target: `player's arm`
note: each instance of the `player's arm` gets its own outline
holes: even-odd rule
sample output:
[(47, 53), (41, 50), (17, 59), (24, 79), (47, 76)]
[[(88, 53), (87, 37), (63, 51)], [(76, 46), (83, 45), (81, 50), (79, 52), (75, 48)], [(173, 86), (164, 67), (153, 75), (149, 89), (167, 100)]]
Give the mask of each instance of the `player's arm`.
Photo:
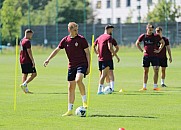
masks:
[(113, 55), (114, 56), (116, 57), (118, 62), (120, 61), (119, 57), (118, 56), (115, 52), (113, 48), (113, 47), (112, 43), (108, 42), (108, 48), (109, 50)]
[(158, 42), (160, 42), (160, 45), (158, 50), (155, 49), (154, 51), (155, 53), (159, 53), (163, 48), (165, 44), (164, 40), (162, 39)]
[(55, 56), (56, 56), (56, 55), (60, 50), (60, 48), (58, 46), (50, 55), (44, 62), (44, 66), (46, 67), (51, 59)]
[(89, 74), (90, 70), (90, 53), (89, 48), (90, 47), (84, 49), (84, 50), (86, 54), (86, 57), (88, 62), (88, 66), (86, 74)]
[(171, 49), (170, 45), (167, 45), (166, 48), (168, 52), (170, 64), (172, 61)]
[(143, 50), (140, 45), (140, 43), (141, 43), (138, 39), (135, 44), (136, 44), (137, 48), (142, 52), (143, 52)]
[(119, 46), (118, 45), (114, 46), (115, 48), (115, 52), (116, 54), (119, 50)]
[(33, 59), (33, 57), (31, 48), (27, 48), (27, 51), (30, 58), (32, 62), (33, 66), (31, 67), (35, 67), (34, 57)]

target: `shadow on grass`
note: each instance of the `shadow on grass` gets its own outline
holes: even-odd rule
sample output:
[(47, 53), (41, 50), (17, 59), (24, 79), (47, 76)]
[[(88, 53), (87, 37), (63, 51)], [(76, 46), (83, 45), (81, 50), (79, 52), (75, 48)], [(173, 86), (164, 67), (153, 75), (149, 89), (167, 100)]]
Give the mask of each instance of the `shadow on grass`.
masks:
[(114, 117), (118, 118), (116, 117), (127, 118), (150, 118), (148, 119), (152, 118), (155, 119), (153, 118), (157, 118), (158, 117), (146, 116), (131, 116), (117, 115), (100, 115), (96, 114), (98, 115), (89, 115), (89, 117)]
[(46, 94), (44, 95), (48, 94), (57, 95), (62, 94), (66, 94), (67, 95), (69, 93), (63, 93), (51, 92), (47, 93), (49, 92), (44, 92), (46, 93), (32, 93), (35, 94)]

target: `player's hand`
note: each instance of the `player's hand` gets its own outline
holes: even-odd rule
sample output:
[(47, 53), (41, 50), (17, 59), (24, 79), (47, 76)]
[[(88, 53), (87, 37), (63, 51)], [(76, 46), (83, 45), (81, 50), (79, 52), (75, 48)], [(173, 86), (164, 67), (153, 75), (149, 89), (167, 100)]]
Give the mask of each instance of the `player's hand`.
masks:
[(33, 60), (32, 65), (33, 69), (35, 66), (35, 62)]
[(172, 63), (172, 57), (170, 57), (169, 60), (170, 63)]
[(44, 61), (44, 65), (43, 63), (44, 67), (46, 67), (48, 65), (49, 61), (50, 60), (48, 60)]
[(117, 57), (117, 61), (119, 64), (120, 60), (120, 59), (117, 55), (116, 59)]
[(86, 74), (87, 76), (90, 72), (90, 67), (88, 67), (87, 70)]
[(159, 50), (154, 49), (154, 53), (159, 53), (161, 51)]

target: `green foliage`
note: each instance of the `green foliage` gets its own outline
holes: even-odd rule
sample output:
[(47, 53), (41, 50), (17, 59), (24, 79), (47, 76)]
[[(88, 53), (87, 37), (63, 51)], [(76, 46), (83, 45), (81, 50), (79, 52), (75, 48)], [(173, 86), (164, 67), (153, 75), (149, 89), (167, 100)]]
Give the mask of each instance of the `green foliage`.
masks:
[(11, 43), (15, 40), (16, 36), (20, 33), (21, 19), (22, 15), (21, 11), (22, 9), (20, 5), (19, 7), (19, 2), (17, 0), (13, 0), (15, 1), (13, 3), (12, 0), (5, 0), (3, 4), (3, 6), (1, 10), (1, 16), (2, 20), (1, 18), (2, 26), (2, 40), (5, 40)]
[(165, 1), (167, 0), (160, 0), (158, 4), (155, 7), (153, 11), (149, 12), (147, 18), (149, 22), (164, 22), (166, 20), (166, 16), (169, 23), (170, 22), (175, 22), (177, 17), (178, 19), (181, 15), (181, 6), (178, 6), (176, 5), (172, 2), (171, 1), (167, 2)]

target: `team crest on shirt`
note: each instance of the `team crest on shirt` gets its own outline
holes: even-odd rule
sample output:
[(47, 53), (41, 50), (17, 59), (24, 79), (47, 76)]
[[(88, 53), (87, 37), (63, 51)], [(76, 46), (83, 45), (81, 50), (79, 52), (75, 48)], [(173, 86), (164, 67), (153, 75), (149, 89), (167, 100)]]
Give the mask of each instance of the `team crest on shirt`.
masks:
[(76, 42), (75, 44), (76, 48), (78, 46), (78, 42)]

